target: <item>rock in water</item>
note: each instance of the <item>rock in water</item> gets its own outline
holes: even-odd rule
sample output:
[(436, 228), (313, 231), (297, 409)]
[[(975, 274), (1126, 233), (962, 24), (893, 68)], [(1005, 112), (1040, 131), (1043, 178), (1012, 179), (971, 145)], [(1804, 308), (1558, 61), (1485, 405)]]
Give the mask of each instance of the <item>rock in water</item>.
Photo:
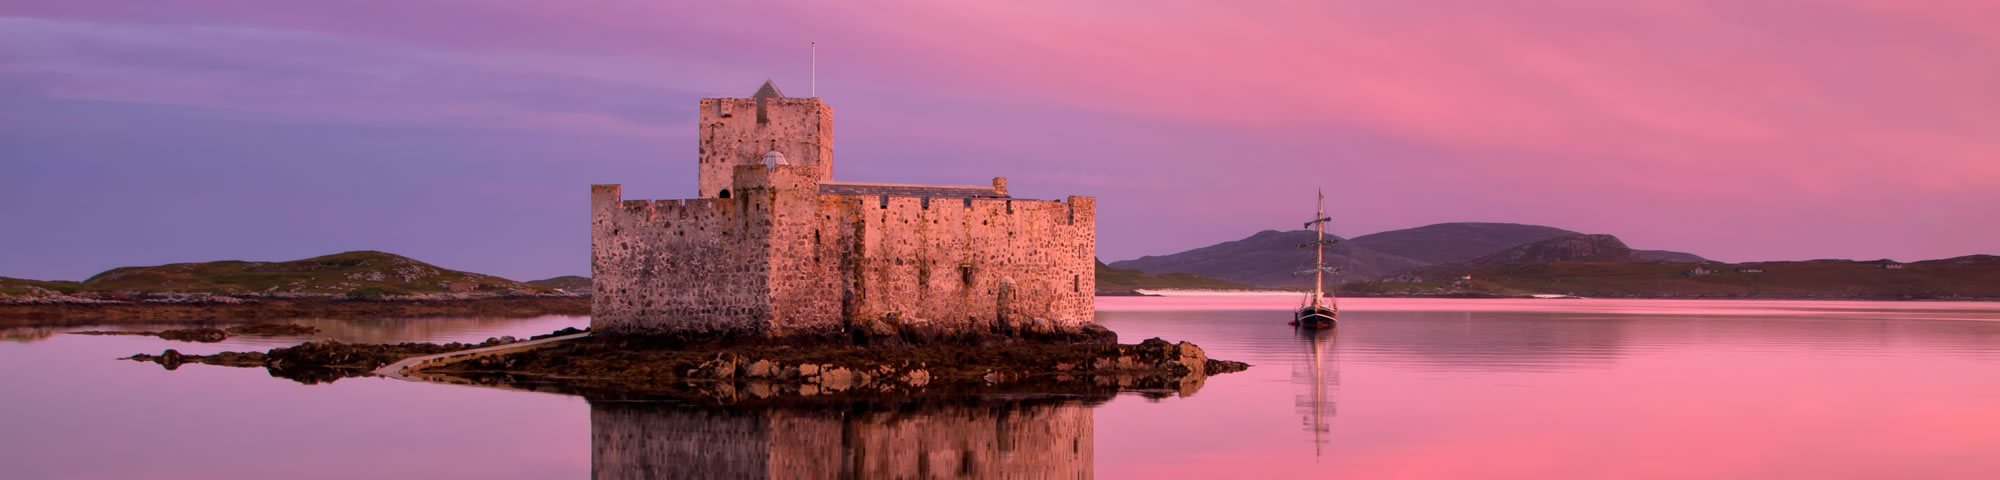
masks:
[(166, 370), (175, 370), (184, 363), (183, 355), (176, 350), (172, 349), (167, 349), (160, 356), (159, 362)]
[(767, 378), (776, 376), (777, 370), (775, 366), (771, 361), (760, 359), (745, 366), (743, 376), (751, 378)]
[(1183, 341), (1177, 344), (1180, 356), (1179, 360), (1181, 364), (1188, 368), (1189, 371), (1198, 374), (1206, 374), (1206, 367), (1208, 359), (1201, 348), (1189, 342)]

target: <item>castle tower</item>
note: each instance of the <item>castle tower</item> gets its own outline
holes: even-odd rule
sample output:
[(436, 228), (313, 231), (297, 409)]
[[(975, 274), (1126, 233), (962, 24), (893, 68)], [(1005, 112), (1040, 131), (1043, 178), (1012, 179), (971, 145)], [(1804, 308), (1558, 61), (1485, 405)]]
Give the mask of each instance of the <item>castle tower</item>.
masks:
[(832, 110), (818, 98), (788, 98), (768, 79), (748, 98), (707, 98), (700, 101), (698, 198), (726, 197), (731, 186), (734, 167), (741, 165), (759, 165), (772, 152), (811, 176), (811, 183), (830, 180), (832, 168)]

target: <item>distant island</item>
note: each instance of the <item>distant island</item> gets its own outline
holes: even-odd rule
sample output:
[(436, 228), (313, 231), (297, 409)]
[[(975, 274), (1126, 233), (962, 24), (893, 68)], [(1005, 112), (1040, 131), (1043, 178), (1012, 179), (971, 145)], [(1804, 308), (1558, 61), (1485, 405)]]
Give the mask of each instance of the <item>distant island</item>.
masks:
[(533, 282), (518, 282), (494, 276), (446, 269), (395, 254), (372, 251), (355, 251), (298, 260), (277, 262), (223, 261), (115, 268), (78, 282), (0, 278), (0, 325), (186, 321), (213, 322), (314, 316), (348, 318), (437, 316), (442, 315), (521, 316), (556, 314), (588, 315), (590, 304), (587, 293), (570, 290), (582, 277), (561, 277)]
[[(1614, 235), (1582, 233), (1539, 225), (1461, 222), (1432, 225), (1354, 237), (1328, 248), (1328, 264), (1341, 268), (1339, 294), (1350, 296), (1445, 297), (1522, 297), (1536, 295), (1643, 298), (1879, 299), (1884, 300), (1921, 299), (2000, 300), (2000, 256), (1978, 255), (1915, 262), (1832, 260), (1720, 263), (1686, 252), (1632, 249)], [(1311, 239), (1311, 231), (1261, 231), (1247, 238), (1172, 254), (1112, 262), (1100, 270), (1129, 272), (1131, 290), (1217, 288), (1184, 286), (1238, 283), (1250, 289), (1299, 289), (1304, 281), (1290, 274), (1311, 261), (1296, 245)]]
[[(1328, 249), (1329, 264), (1342, 268), (1336, 293), (1345, 296), (1416, 297), (1524, 297), (1542, 295), (1619, 298), (1950, 300), (2000, 300), (2000, 256), (1976, 255), (1903, 263), (1886, 260), (1828, 260), (1719, 263), (1688, 252), (1632, 249), (1613, 235), (1579, 233), (1551, 227), (1502, 223), (1446, 223), (1354, 237)], [(48, 325), (93, 323), (230, 322), (303, 317), (367, 318), (375, 317), (589, 315), (592, 279), (575, 275), (523, 282), (490, 275), (446, 269), (400, 255), (374, 251), (355, 251), (284, 262), (221, 261), (115, 268), (78, 282), (0, 277), (0, 325)], [(1177, 253), (1095, 265), (1098, 296), (1144, 295), (1143, 290), (1295, 290), (1305, 285), (1291, 274), (1311, 259), (1297, 247), (1311, 232), (1264, 231), (1238, 240)]]
[(1353, 296), (1524, 296), (1542, 294), (1615, 298), (1801, 299), (1920, 300), (2000, 300), (2000, 256), (1974, 255), (1916, 262), (1829, 260), (1739, 263), (1647, 263), (1591, 261), (1562, 261), (1484, 265), (1461, 269), (1442, 269), (1374, 281), (1350, 283), (1340, 287), (1343, 294)]

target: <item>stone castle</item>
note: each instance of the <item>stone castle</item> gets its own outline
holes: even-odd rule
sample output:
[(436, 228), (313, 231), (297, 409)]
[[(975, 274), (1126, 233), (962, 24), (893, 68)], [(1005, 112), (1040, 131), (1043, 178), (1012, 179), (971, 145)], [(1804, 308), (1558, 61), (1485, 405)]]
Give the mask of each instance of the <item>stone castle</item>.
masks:
[(927, 325), (939, 333), (1080, 327), (1094, 315), (1095, 210), (1093, 197), (1071, 196), (1062, 202), (1010, 198), (1004, 177), (987, 187), (838, 182), (833, 180), (832, 109), (818, 98), (787, 98), (767, 80), (750, 98), (710, 98), (700, 101), (698, 198), (679, 200), (623, 200), (619, 185), (592, 186), (592, 331), (645, 334), (826, 334), (860, 326), (875, 330)]

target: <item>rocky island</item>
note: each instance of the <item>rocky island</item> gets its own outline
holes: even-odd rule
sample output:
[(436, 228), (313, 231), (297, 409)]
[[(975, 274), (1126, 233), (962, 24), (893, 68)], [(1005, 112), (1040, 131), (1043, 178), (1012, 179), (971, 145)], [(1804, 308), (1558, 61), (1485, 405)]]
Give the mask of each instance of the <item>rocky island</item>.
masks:
[[(914, 331), (888, 336), (863, 335), (852, 338), (796, 338), (781, 342), (734, 339), (702, 341), (650, 336), (591, 336), (573, 328), (527, 339), (497, 338), (476, 344), (454, 343), (352, 344), (316, 341), (259, 352), (225, 352), (209, 355), (189, 355), (170, 349), (158, 354), (137, 354), (126, 359), (157, 363), (172, 371), (188, 364), (265, 368), (272, 376), (312, 384), (384, 374), (383, 369), (413, 357), (441, 356), (443, 361), (390, 373), (404, 379), (576, 394), (599, 398), (667, 399), (702, 404), (800, 404), (857, 396), (929, 397), (944, 398), (980, 393), (1101, 394), (1132, 392), (1185, 396), (1199, 390), (1208, 376), (1244, 370), (1248, 364), (1209, 358), (1201, 348), (1188, 342), (1172, 343), (1154, 337), (1136, 344), (1118, 344), (1113, 333), (1097, 327), (1068, 335), (1046, 336), (989, 334), (923, 339)], [(536, 340), (560, 337), (581, 337), (542, 345), (525, 345)], [(451, 354), (492, 349), (492, 355)]]

